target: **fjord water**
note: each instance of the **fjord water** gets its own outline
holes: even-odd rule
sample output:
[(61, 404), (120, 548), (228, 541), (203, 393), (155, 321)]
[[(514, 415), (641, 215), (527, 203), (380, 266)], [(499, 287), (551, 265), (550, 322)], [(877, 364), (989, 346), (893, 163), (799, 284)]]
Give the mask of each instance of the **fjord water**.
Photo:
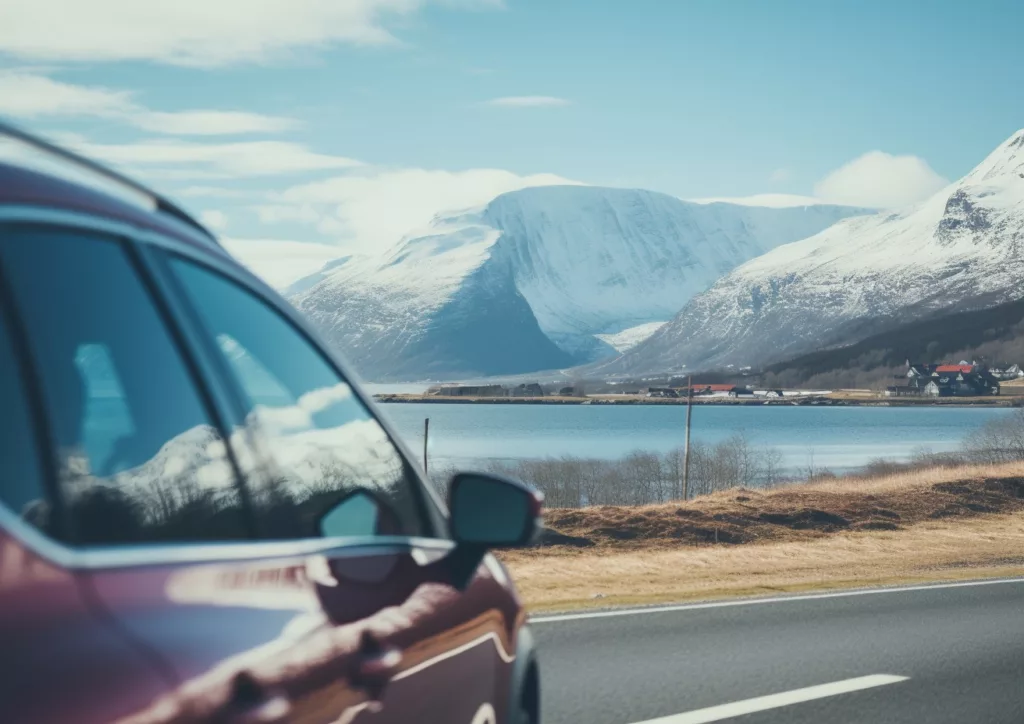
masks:
[[(402, 403), (378, 405), (414, 450), (422, 451), (423, 418), (430, 417), (429, 453), (432, 464), (468, 466), (490, 459), (526, 459), (564, 456), (616, 459), (637, 449), (664, 452), (683, 444), (686, 407), (681, 405), (571, 405)], [(714, 444), (742, 432), (753, 445), (775, 447), (783, 454), (783, 466), (792, 471), (805, 470), (809, 464), (837, 472), (849, 471), (877, 458), (908, 460), (918, 448), (938, 452), (958, 449), (967, 434), (988, 421), (1005, 418), (1011, 410), (970, 407), (856, 407), (730, 406), (695, 406), (693, 413), (692, 440)]]

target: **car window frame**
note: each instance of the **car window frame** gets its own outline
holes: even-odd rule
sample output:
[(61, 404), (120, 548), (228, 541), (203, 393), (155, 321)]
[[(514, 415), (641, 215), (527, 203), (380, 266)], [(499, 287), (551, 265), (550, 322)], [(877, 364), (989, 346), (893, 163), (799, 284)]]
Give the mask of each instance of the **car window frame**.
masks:
[[(177, 258), (206, 270), (237, 286), (282, 319), (328, 366), (350, 389), (369, 417), (380, 426), (402, 463), (406, 481), (412, 486), (418, 514), (429, 535), (376, 536), (375, 540), (431, 540), (452, 541), (446, 517), (434, 490), (424, 479), (409, 450), (362, 389), (358, 379), (329, 347), (323, 343), (296, 310), (256, 277), (231, 266), (181, 248), (145, 250), (147, 259), (173, 299), (173, 306), (184, 317), (183, 323), (189, 327), (189, 338), (194, 338), (214, 377), (214, 386), (227, 390), (232, 408), (230, 420), (244, 420), (246, 394), (207, 330), (193, 301), (170, 266), (171, 259)], [(322, 536), (308, 536), (295, 541), (333, 540)], [(276, 541), (280, 539), (257, 536), (260, 541)], [(340, 542), (346, 538), (332, 538)]]
[[(8, 341), (15, 363), (17, 380), (23, 391), (25, 404), (31, 427), (30, 433), (41, 479), (40, 486), (44, 501), (53, 511), (59, 535), (47, 534), (25, 521), (16, 512), (11, 511), (19, 523), (45, 539), (63, 542), (72, 536), (73, 525), (60, 488), (58, 464), (54, 452), (53, 429), (43, 397), (41, 380), (29, 345), (23, 319), (19, 313), (13, 291), (8, 282), (9, 276), (4, 264), (0, 259), (0, 341)], [(0, 220), (0, 237), (25, 224), (9, 223)], [(0, 497), (0, 505), (7, 509), (7, 501)]]

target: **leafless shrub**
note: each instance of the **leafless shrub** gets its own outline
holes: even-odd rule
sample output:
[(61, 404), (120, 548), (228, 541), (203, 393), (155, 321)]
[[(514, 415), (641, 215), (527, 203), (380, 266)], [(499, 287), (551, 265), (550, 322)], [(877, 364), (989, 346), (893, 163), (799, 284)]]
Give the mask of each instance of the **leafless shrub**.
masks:
[(989, 421), (968, 436), (965, 442), (965, 452), (970, 462), (985, 463), (1004, 463), (1024, 460), (1024, 408), (1014, 408), (1008, 418)]
[[(493, 460), (488, 467), (490, 471), (518, 478), (536, 487), (544, 493), (546, 504), (552, 507), (578, 507), (590, 505), (646, 505), (684, 498), (684, 449), (677, 448), (664, 453), (636, 450), (617, 460), (604, 460), (569, 456), (515, 461)], [(697, 442), (691, 444), (689, 484), (686, 497), (693, 497), (735, 487), (770, 487), (785, 482), (781, 454), (777, 449), (754, 447), (743, 435), (735, 435), (713, 446)]]

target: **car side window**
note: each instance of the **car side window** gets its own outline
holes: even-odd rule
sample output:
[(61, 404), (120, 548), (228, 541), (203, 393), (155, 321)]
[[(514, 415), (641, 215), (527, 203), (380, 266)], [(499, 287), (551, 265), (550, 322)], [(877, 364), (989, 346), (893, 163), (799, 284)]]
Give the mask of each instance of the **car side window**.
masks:
[(87, 544), (147, 543), (248, 538), (249, 532), (241, 505), (238, 483), (221, 437), (166, 326), (121, 242), (101, 236), (48, 228), (22, 229), (5, 236), (0, 243), (0, 260), (27, 338), (29, 352), (41, 384), (46, 417), (50, 427), (62, 499), (70, 512), (72, 542)]
[(254, 428), (266, 447), (273, 471), (249, 485), (256, 521), (265, 535), (274, 538), (296, 538), (321, 536), (430, 535), (417, 483), (386, 432), (324, 355), (279, 312), (238, 284), (217, 273), (176, 257), (169, 263), (196, 310), (207, 335), (242, 392), (247, 426)]

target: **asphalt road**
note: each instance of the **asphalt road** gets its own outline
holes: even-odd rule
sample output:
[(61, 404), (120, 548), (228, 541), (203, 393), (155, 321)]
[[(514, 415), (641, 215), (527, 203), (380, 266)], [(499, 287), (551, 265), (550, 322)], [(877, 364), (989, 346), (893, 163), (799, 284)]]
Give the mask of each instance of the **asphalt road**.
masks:
[(770, 722), (992, 722), (1024, 723), (1024, 579), (828, 594), (631, 611), (533, 618), (540, 653), (544, 724), (694, 724), (717, 721), (763, 724)]

